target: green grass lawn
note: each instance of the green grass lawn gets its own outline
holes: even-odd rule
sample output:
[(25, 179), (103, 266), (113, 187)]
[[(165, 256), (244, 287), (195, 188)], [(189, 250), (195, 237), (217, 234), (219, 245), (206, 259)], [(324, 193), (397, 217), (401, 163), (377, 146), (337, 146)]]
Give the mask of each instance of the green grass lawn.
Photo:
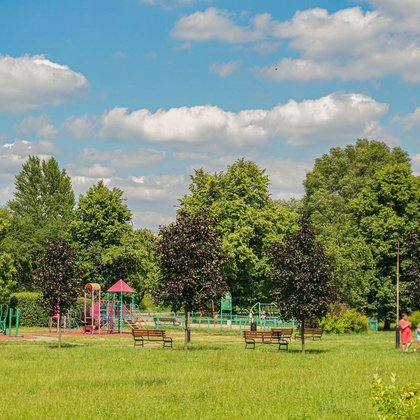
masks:
[(182, 351), (182, 334), (173, 332), (175, 350), (163, 349), (159, 346), (144, 348), (133, 348), (131, 336), (63, 337), (64, 348), (58, 350), (52, 342), (0, 342), (0, 418), (5, 419), (50, 418), (119, 419), (127, 418), (168, 419), (320, 419), (368, 419), (377, 417), (370, 398), (372, 377), (377, 371), (387, 383), (392, 372), (397, 373), (397, 382), (401, 385), (418, 381), (420, 374), (420, 353), (403, 354), (394, 350), (394, 335), (390, 333), (375, 333), (363, 335), (324, 336), (321, 342), (308, 342), (306, 355), (299, 354), (299, 344), (292, 343), (289, 352), (277, 352), (276, 346), (260, 345), (254, 350), (244, 350), (243, 340), (237, 335), (197, 332), (193, 331), (190, 351)]

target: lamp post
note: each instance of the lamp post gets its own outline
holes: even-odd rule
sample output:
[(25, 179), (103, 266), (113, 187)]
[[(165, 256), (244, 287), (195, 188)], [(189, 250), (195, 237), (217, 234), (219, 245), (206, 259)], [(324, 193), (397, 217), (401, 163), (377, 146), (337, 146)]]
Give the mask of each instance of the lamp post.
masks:
[(399, 305), (399, 290), (400, 268), (400, 240), (398, 234), (394, 234), (394, 235), (397, 239), (397, 245), (396, 276), (396, 348), (399, 349), (400, 345), (400, 337), (399, 318), (400, 318), (399, 314), (400, 310)]

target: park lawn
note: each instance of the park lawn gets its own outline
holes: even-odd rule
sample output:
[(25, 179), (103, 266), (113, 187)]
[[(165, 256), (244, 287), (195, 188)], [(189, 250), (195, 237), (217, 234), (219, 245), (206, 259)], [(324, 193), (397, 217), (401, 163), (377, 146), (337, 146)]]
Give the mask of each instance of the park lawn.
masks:
[(254, 350), (244, 350), (243, 340), (237, 335), (193, 331), (190, 350), (184, 353), (181, 332), (173, 332), (175, 349), (161, 349), (160, 345), (144, 348), (133, 348), (131, 336), (63, 336), (64, 349), (58, 350), (54, 342), (0, 341), (0, 418), (7, 419), (53, 418), (115, 419), (134, 418), (161, 419), (249, 419), (253, 418), (298, 419), (372, 419), (378, 417), (370, 399), (372, 377), (377, 371), (387, 383), (392, 372), (397, 373), (397, 384), (402, 385), (418, 381), (420, 369), (420, 353), (403, 354), (394, 350), (394, 335), (390, 333), (375, 333), (360, 335), (324, 336), (321, 342), (307, 342), (308, 352), (303, 356), (299, 351), (299, 343), (292, 343), (289, 352), (277, 352), (276, 346), (260, 345)]

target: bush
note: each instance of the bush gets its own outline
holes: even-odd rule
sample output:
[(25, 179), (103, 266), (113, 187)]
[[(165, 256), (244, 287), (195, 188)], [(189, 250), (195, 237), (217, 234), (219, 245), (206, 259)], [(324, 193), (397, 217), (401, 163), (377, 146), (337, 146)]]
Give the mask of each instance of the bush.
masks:
[(18, 293), (13, 293), (10, 300), (10, 306), (14, 308), (19, 308), (21, 312), (19, 321), (19, 325), (23, 327), (48, 327), (48, 314), (46, 310), (40, 306), (39, 301), (41, 295), (39, 293), (29, 292), (22, 292)]
[(338, 307), (333, 307), (331, 311), (326, 316), (322, 318), (319, 324), (328, 333), (357, 333), (366, 332), (368, 329), (368, 318), (354, 309), (349, 309), (341, 305)]
[(409, 314), (409, 319), (412, 325), (413, 330), (415, 330), (416, 329), (418, 324), (420, 324), (420, 311), (415, 311), (417, 312), (413, 312), (410, 316)]
[(373, 380), (372, 399), (380, 414), (378, 418), (385, 419), (413, 419), (418, 418), (418, 411), (420, 408), (420, 383), (414, 384), (409, 384), (397, 389), (396, 383), (396, 374), (391, 374), (391, 385), (384, 385), (378, 374), (375, 374)]

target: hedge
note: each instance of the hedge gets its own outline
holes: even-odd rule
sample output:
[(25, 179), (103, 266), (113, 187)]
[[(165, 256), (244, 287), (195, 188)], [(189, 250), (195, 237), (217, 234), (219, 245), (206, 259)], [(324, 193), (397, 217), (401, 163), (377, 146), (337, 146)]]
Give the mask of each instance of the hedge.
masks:
[(13, 293), (11, 296), (9, 305), (14, 308), (19, 308), (21, 312), (19, 322), (20, 326), (25, 327), (48, 327), (48, 322), (49, 318), (46, 310), (40, 306), (39, 301), (40, 297), (40, 293), (32, 292), (20, 292), (18, 293)]

